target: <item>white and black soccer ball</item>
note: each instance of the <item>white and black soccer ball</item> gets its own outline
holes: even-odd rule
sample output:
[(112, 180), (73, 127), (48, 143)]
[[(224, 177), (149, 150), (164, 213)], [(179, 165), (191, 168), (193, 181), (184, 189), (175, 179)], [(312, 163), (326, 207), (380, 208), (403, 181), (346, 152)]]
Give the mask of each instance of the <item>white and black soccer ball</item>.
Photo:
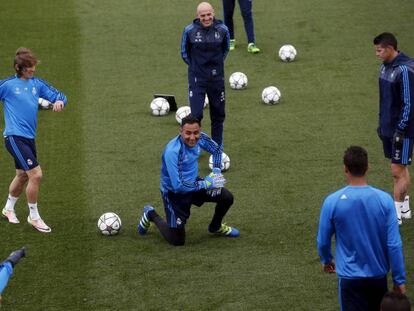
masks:
[(170, 107), (169, 103), (165, 98), (161, 97), (156, 97), (158, 98), (153, 99), (150, 105), (150, 110), (151, 108), (152, 115), (157, 116), (163, 116), (168, 114), (170, 109)]
[(282, 46), (279, 51), (279, 57), (282, 61), (287, 62), (291, 62), (295, 60), (297, 53), (295, 47), (289, 44)]
[(266, 87), (262, 92), (262, 99), (263, 103), (269, 105), (273, 105), (279, 103), (279, 102), (281, 98), (281, 93), (278, 88), (277, 88), (274, 86), (268, 86), (270, 87)]
[(107, 212), (100, 216), (100, 217), (97, 224), (99, 231), (104, 235), (109, 236), (118, 234), (121, 229), (122, 225), (120, 217), (116, 214), (112, 212)]
[(177, 109), (175, 117), (178, 123), (181, 125), (181, 120), (187, 116), (191, 113), (191, 108), (188, 106), (183, 106)]
[(53, 108), (53, 104), (49, 101), (43, 98), (39, 97), (38, 101), (39, 107), (40, 109), (44, 109), (44, 110)]
[[(230, 167), (230, 160), (229, 156), (225, 153), (223, 151), (222, 155), (221, 170), (223, 171), (227, 171)], [(213, 158), (212, 154), (209, 158), (209, 165), (210, 169), (213, 169)]]
[(247, 77), (244, 73), (240, 72), (235, 72), (230, 75), (229, 80), (230, 86), (232, 89), (239, 90), (243, 89), (247, 87), (248, 81)]

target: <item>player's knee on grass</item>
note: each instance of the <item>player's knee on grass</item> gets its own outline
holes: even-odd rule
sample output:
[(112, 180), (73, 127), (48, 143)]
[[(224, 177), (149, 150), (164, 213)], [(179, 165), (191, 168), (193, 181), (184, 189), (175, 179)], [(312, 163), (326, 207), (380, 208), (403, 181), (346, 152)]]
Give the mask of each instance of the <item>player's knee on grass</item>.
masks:
[(174, 228), (170, 228), (169, 237), (168, 239), (167, 239), (170, 244), (174, 246), (183, 246), (185, 243), (185, 232), (184, 228), (180, 228), (178, 229)]

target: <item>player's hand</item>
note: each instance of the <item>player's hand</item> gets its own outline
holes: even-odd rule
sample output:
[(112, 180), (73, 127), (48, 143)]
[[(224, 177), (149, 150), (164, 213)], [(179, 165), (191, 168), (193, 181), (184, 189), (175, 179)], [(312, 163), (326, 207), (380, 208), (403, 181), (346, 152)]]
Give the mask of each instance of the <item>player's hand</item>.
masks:
[(406, 289), (405, 284), (397, 285), (394, 284), (393, 289), (393, 291), (401, 294), (405, 294), (406, 293)]
[(64, 107), (64, 102), (62, 101), (56, 101), (53, 105), (53, 111), (56, 112), (60, 112)]
[(203, 188), (204, 188), (207, 190), (213, 189), (216, 188), (221, 188), (224, 186), (225, 180), (224, 176), (221, 174), (214, 174), (212, 173), (210, 174), (204, 178), (204, 182), (205, 184)]
[(397, 129), (394, 134), (393, 139), (393, 143), (394, 149), (402, 149), (403, 144), (404, 134), (403, 132)]
[(327, 264), (322, 264), (322, 270), (327, 273), (336, 273), (335, 264), (334, 262), (331, 262)]

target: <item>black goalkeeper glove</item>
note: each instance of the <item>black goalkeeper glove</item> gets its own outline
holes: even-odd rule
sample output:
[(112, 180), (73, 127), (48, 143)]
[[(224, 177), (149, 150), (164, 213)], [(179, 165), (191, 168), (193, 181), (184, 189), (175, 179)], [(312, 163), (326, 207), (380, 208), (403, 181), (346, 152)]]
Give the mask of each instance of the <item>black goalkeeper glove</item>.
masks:
[(402, 149), (403, 144), (404, 134), (403, 132), (397, 129), (394, 134), (393, 139), (393, 143), (394, 149), (398, 150)]

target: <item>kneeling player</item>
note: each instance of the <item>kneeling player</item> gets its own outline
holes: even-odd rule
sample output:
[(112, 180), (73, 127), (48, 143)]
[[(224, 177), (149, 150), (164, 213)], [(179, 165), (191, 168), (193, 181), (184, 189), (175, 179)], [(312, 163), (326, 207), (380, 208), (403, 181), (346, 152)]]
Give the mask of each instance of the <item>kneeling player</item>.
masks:
[[(190, 215), (190, 209), (192, 204), (200, 206), (206, 202), (216, 202), (215, 212), (208, 228), (209, 232), (228, 237), (239, 237), (239, 231), (235, 228), (222, 224), (222, 220), (233, 203), (233, 196), (230, 191), (223, 187), (225, 180), (220, 170), (222, 149), (211, 138), (201, 131), (201, 124), (199, 120), (190, 115), (183, 119), (178, 135), (167, 144), (163, 153), (160, 186), (167, 220), (157, 214), (154, 208), (150, 205), (144, 206), (144, 212), (138, 225), (138, 230), (141, 235), (145, 235), (150, 227), (150, 223), (154, 222), (165, 239), (172, 245), (185, 245), (185, 224)], [(212, 173), (204, 178), (198, 178), (198, 160), (202, 148), (213, 155), (214, 167)]]

